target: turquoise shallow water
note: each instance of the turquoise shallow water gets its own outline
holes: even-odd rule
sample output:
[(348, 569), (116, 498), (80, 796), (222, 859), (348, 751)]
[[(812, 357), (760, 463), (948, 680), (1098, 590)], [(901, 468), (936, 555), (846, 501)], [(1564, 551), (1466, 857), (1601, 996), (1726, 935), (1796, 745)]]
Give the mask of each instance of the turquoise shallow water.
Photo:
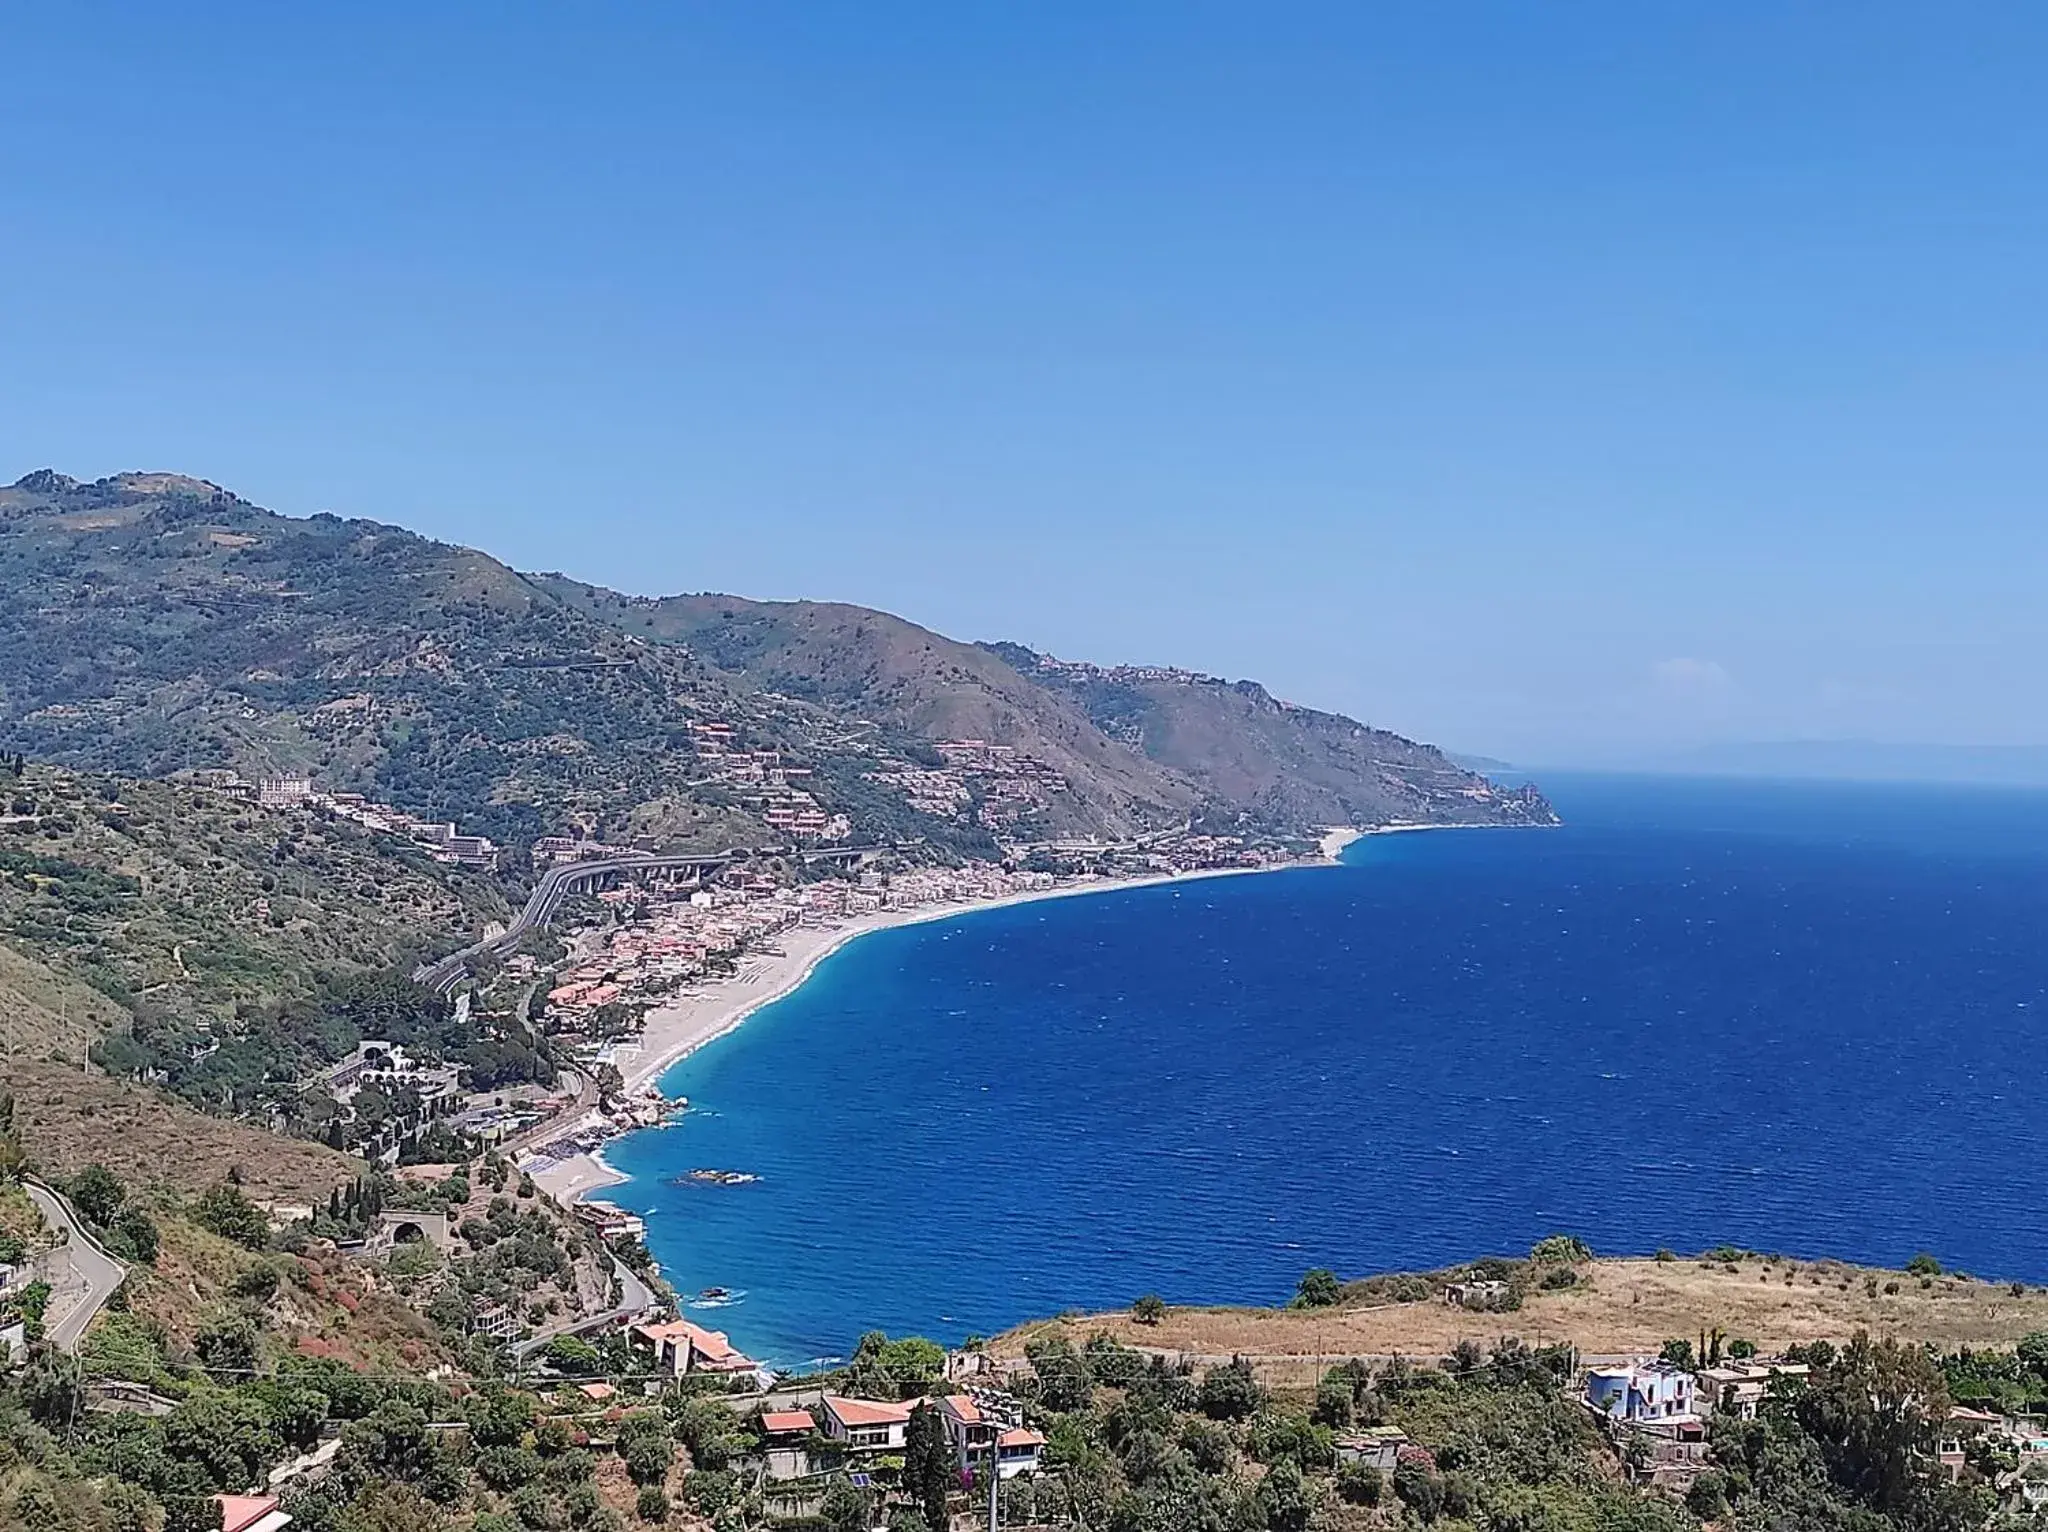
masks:
[[(680, 1289), (726, 1286), (742, 1296), (704, 1314), (756, 1355), (785, 1366), (845, 1353), (865, 1328), (957, 1338), (1067, 1307), (1119, 1305), (1154, 1289), (1173, 1301), (1278, 1300), (1315, 1264), (1352, 1274), (1517, 1250), (1559, 1228), (1610, 1251), (1738, 1245), (1896, 1261), (1923, 1247), (1979, 1273), (2048, 1279), (2048, 1215), (2029, 1187), (2048, 1140), (2038, 1080), (2048, 988), (2048, 794), (1587, 778), (1546, 782), (1570, 824), (1560, 831), (1431, 833), (1360, 841), (1340, 868), (1305, 869), (1017, 906), (866, 936), (828, 959), (805, 987), (676, 1067), (663, 1083), (694, 1103), (678, 1125), (621, 1139), (609, 1158), (633, 1179), (610, 1195), (649, 1214), (649, 1244)], [(698, 1165), (758, 1173), (747, 1187), (677, 1183)]]

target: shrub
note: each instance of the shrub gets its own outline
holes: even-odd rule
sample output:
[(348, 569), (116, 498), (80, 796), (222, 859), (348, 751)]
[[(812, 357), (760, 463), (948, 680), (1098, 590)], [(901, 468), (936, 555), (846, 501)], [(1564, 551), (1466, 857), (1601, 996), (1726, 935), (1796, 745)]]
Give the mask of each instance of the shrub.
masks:
[(194, 1351), (201, 1363), (213, 1374), (250, 1374), (256, 1367), (258, 1348), (256, 1330), (247, 1320), (239, 1317), (217, 1321), (200, 1329), (194, 1337)]
[(1398, 1498), (1425, 1524), (1433, 1522), (1443, 1508), (1445, 1493), (1444, 1481), (1440, 1476), (1417, 1463), (1401, 1462), (1396, 1467), (1393, 1478), (1393, 1487)]
[(1346, 1503), (1370, 1507), (1379, 1505), (1381, 1499), (1384, 1479), (1379, 1468), (1367, 1464), (1350, 1464), (1341, 1469), (1336, 1477), (1337, 1492)]
[(276, 1293), (280, 1280), (277, 1270), (266, 1264), (257, 1264), (237, 1275), (231, 1284), (231, 1290), (236, 1296), (258, 1303), (266, 1302)]
[(1090, 1338), (1082, 1352), (1083, 1359), (1095, 1380), (1108, 1387), (1128, 1388), (1141, 1379), (1148, 1371), (1148, 1361), (1143, 1353), (1116, 1344), (1106, 1336), (1099, 1334)]
[(499, 1445), (486, 1448), (477, 1454), (475, 1464), (476, 1475), (487, 1485), (501, 1492), (509, 1492), (539, 1479), (542, 1469), (541, 1459), (531, 1451), (513, 1445)]
[(649, 1484), (640, 1489), (636, 1498), (635, 1507), (636, 1514), (642, 1521), (659, 1524), (667, 1520), (670, 1509), (669, 1501), (659, 1485)]
[(1231, 1434), (1224, 1428), (1206, 1419), (1192, 1418), (1181, 1427), (1179, 1443), (1197, 1469), (1206, 1474), (1214, 1475), (1226, 1472), (1230, 1466), (1234, 1452)]
[(1146, 1294), (1138, 1299), (1132, 1306), (1132, 1317), (1135, 1322), (1146, 1325), (1156, 1325), (1166, 1317), (1167, 1308), (1162, 1299), (1156, 1294)]
[(1333, 1272), (1324, 1268), (1316, 1268), (1309, 1271), (1301, 1278), (1294, 1301), (1294, 1306), (1302, 1308), (1314, 1308), (1334, 1306), (1341, 1300), (1342, 1286)]
[(1253, 1415), (1263, 1402), (1264, 1392), (1257, 1383), (1249, 1364), (1240, 1359), (1224, 1366), (1213, 1368), (1205, 1375), (1200, 1386), (1197, 1402), (1202, 1413), (1214, 1419), (1241, 1420)]
[(194, 1220), (209, 1231), (252, 1250), (261, 1250), (268, 1241), (269, 1230), (263, 1214), (234, 1186), (225, 1182), (217, 1185), (204, 1195), (194, 1209)]
[(116, 1254), (122, 1254), (140, 1264), (153, 1265), (159, 1252), (159, 1232), (153, 1221), (141, 1208), (130, 1206), (121, 1211), (110, 1231), (107, 1242)]
[(693, 1508), (703, 1515), (714, 1517), (729, 1506), (739, 1503), (742, 1494), (737, 1475), (730, 1471), (698, 1470), (688, 1474), (684, 1480), (683, 1492)]
[(113, 1223), (125, 1199), (125, 1186), (103, 1165), (93, 1162), (72, 1178), (67, 1188), (70, 1199), (80, 1214), (93, 1224), (104, 1227)]
[(1943, 1268), (1938, 1259), (1928, 1252), (1922, 1251), (1913, 1255), (1906, 1264), (1905, 1269), (1909, 1274), (1925, 1278), (1930, 1278), (1941, 1275)]
[(578, 1528), (590, 1526), (597, 1517), (600, 1501), (595, 1488), (586, 1482), (569, 1487), (562, 1496), (562, 1506), (571, 1527)]
[(673, 1445), (664, 1434), (658, 1435), (651, 1432), (640, 1432), (620, 1444), (620, 1453), (629, 1476), (635, 1483), (644, 1486), (657, 1486), (663, 1482), (674, 1457)]
[(1531, 1249), (1530, 1260), (1540, 1265), (1575, 1264), (1593, 1259), (1593, 1253), (1586, 1244), (1572, 1235), (1555, 1234), (1540, 1241)]

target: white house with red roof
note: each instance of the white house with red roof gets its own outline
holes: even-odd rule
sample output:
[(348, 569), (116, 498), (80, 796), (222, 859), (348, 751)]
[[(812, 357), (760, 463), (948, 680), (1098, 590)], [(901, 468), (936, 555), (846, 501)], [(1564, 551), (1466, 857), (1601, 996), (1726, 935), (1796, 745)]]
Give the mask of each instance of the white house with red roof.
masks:
[(691, 1373), (733, 1375), (757, 1371), (759, 1364), (733, 1347), (724, 1333), (708, 1330), (685, 1319), (633, 1326), (630, 1332), (634, 1341), (652, 1352), (656, 1367), (678, 1377)]
[(220, 1510), (222, 1532), (278, 1532), (292, 1522), (292, 1516), (279, 1508), (279, 1499), (271, 1496), (222, 1494), (213, 1497)]
[(854, 1399), (826, 1394), (821, 1401), (823, 1434), (857, 1451), (899, 1451), (903, 1449), (912, 1408), (911, 1404)]
[(766, 1472), (769, 1480), (782, 1481), (807, 1476), (811, 1471), (808, 1444), (810, 1436), (819, 1429), (813, 1417), (807, 1410), (764, 1410), (760, 1418)]
[(1024, 1426), (1021, 1407), (1013, 1398), (988, 1390), (942, 1396), (937, 1404), (940, 1422), (962, 1468), (986, 1469), (993, 1444), (999, 1479), (1039, 1470), (1045, 1439), (1041, 1434)]

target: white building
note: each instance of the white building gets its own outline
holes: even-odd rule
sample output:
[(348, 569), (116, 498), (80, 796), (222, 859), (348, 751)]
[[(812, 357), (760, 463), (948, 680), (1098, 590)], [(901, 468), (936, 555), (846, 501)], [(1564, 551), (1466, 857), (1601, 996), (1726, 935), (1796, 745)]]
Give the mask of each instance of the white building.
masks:
[(827, 1394), (822, 1398), (823, 1434), (857, 1451), (899, 1451), (904, 1448), (912, 1406), (908, 1404), (854, 1399)]

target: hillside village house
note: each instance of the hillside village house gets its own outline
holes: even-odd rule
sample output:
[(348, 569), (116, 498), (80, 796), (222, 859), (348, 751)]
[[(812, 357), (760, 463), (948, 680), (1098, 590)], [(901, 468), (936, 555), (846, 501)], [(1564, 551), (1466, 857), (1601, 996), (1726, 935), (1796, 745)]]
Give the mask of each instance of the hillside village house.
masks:
[(597, 1200), (582, 1200), (572, 1206), (577, 1218), (594, 1229), (606, 1240), (623, 1238), (642, 1239), (645, 1234), (644, 1218), (607, 1201)]
[(1694, 1418), (1694, 1378), (1689, 1372), (1660, 1360), (1591, 1369), (1587, 1376), (1584, 1399), (1588, 1406), (1615, 1423), (1633, 1423)]
[(634, 1325), (630, 1333), (634, 1343), (652, 1352), (656, 1367), (677, 1377), (695, 1373), (732, 1376), (759, 1370), (756, 1362), (733, 1347), (723, 1332), (710, 1331), (684, 1319), (659, 1323)]
[(912, 1406), (908, 1404), (854, 1399), (826, 1394), (821, 1401), (823, 1434), (855, 1451), (899, 1451), (904, 1448)]
[(1724, 1413), (1747, 1419), (1755, 1418), (1773, 1377), (1804, 1379), (1811, 1370), (1804, 1364), (1780, 1362), (1736, 1361), (1703, 1369), (1699, 1372), (1696, 1402), (1701, 1413)]
[(1007, 1396), (988, 1391), (944, 1396), (938, 1402), (939, 1419), (961, 1469), (987, 1466), (992, 1443), (996, 1454), (998, 1478), (1006, 1478), (1038, 1470), (1045, 1439), (1041, 1434), (1024, 1426), (1021, 1407)]
[(1630, 1472), (1636, 1483), (1684, 1491), (1705, 1465), (1707, 1446), (1705, 1424), (1695, 1412), (1695, 1379), (1689, 1371), (1660, 1360), (1591, 1369), (1587, 1375), (1583, 1399), (1618, 1440), (1624, 1432), (1633, 1437), (1639, 1456), (1631, 1461)]
[(811, 1471), (807, 1441), (817, 1429), (816, 1422), (807, 1410), (763, 1411), (759, 1421), (764, 1443), (763, 1452), (766, 1475), (772, 1481), (782, 1481), (807, 1476)]
[(1398, 1452), (1409, 1440), (1405, 1432), (1394, 1426), (1380, 1425), (1361, 1428), (1337, 1437), (1335, 1444), (1336, 1459), (1340, 1465), (1372, 1467), (1390, 1476), (1398, 1464)]
[(293, 1517), (280, 1509), (279, 1500), (274, 1496), (231, 1495), (221, 1494), (213, 1497), (219, 1512), (221, 1532), (279, 1532), (293, 1521)]

